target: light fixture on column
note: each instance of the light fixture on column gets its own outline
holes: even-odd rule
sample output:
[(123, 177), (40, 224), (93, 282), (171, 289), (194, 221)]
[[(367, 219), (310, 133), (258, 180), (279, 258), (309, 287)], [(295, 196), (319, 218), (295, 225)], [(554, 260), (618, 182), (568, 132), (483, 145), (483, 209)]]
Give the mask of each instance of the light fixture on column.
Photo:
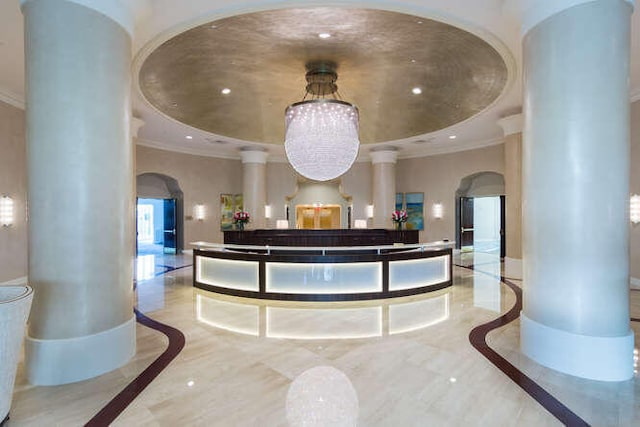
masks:
[(7, 196), (0, 197), (0, 224), (5, 227), (11, 226), (14, 221), (14, 203), (13, 199)]
[(432, 213), (434, 218), (437, 219), (442, 219), (443, 217), (443, 207), (442, 203), (435, 203), (432, 208)]
[(633, 224), (636, 224), (640, 222), (640, 196), (636, 194), (635, 194), (631, 196), (630, 201), (630, 219)]
[(194, 207), (194, 215), (195, 219), (201, 221), (205, 219), (205, 206), (202, 204), (196, 204)]
[(265, 214), (264, 214), (266, 219), (270, 219), (272, 216), (272, 209), (271, 205), (265, 205), (264, 210), (265, 208)]
[(367, 205), (366, 208), (366, 217), (369, 218), (373, 218), (374, 216), (374, 205)]
[(336, 65), (329, 62), (307, 63), (306, 82), (307, 80), (306, 93), (302, 101), (290, 105), (285, 111), (285, 148), (287, 157), (293, 168), (304, 177), (318, 181), (325, 181), (337, 178), (349, 170), (357, 157), (359, 146), (358, 132), (359, 128), (359, 116), (357, 107), (347, 102), (340, 100), (336, 83), (337, 78)]

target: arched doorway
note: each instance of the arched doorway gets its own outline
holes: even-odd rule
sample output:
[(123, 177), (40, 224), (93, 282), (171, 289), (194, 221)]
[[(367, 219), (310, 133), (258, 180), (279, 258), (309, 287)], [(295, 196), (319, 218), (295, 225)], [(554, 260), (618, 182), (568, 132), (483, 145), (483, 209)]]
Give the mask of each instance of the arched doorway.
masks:
[[(340, 181), (317, 182), (299, 179), (294, 194), (286, 197), (286, 217), (288, 221), (293, 220), (296, 229), (330, 229), (351, 228), (352, 216), (351, 208), (352, 197), (343, 193)], [(294, 218), (289, 218), (292, 212)]]
[(178, 181), (167, 175), (156, 173), (144, 173), (137, 176), (136, 183), (136, 195), (137, 199), (136, 208), (136, 246), (138, 254), (180, 254), (184, 247), (183, 219), (184, 215), (183, 193), (179, 186)]
[(499, 254), (502, 259), (505, 255), (505, 188), (503, 175), (495, 172), (479, 172), (463, 178), (456, 192), (456, 245), (458, 249)]

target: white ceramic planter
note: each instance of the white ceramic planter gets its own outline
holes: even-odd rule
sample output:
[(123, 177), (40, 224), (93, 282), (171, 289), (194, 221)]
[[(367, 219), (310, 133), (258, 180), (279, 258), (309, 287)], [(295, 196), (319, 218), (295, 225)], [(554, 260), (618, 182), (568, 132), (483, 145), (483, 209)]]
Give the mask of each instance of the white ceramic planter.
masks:
[(33, 291), (31, 287), (24, 285), (13, 285), (11, 286), (0, 286), (0, 403), (0, 424), (8, 415), (11, 403), (17, 366), (19, 359), (21, 347), (25, 332), (25, 328), (33, 297)]

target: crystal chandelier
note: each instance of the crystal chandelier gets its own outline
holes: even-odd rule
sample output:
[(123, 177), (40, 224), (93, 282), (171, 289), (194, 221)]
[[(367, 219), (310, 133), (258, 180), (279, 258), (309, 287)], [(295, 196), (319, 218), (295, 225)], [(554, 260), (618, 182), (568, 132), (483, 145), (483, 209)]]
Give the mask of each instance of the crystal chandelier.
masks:
[[(337, 91), (335, 65), (330, 63), (307, 64), (306, 81), (307, 79), (306, 93), (302, 101), (292, 104), (286, 109), (285, 130), (285, 148), (287, 157), (293, 168), (304, 177), (318, 181), (325, 181), (337, 178), (349, 170), (357, 156), (359, 147), (358, 128), (358, 109), (354, 105), (338, 99), (339, 95)], [(334, 98), (324, 98), (331, 95)], [(307, 96), (312, 97), (307, 101)]]

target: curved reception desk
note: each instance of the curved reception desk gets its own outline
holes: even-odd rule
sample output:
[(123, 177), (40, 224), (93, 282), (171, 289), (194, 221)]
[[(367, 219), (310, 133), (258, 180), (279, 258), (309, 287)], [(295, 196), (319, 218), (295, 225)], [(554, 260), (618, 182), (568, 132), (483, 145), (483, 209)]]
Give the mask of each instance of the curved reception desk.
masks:
[(452, 244), (443, 242), (397, 246), (311, 247), (273, 246), (248, 246), (194, 242), (194, 287), (224, 294), (243, 297), (279, 300), (304, 301), (347, 301), (381, 299), (413, 295), (441, 289), (452, 285)]

